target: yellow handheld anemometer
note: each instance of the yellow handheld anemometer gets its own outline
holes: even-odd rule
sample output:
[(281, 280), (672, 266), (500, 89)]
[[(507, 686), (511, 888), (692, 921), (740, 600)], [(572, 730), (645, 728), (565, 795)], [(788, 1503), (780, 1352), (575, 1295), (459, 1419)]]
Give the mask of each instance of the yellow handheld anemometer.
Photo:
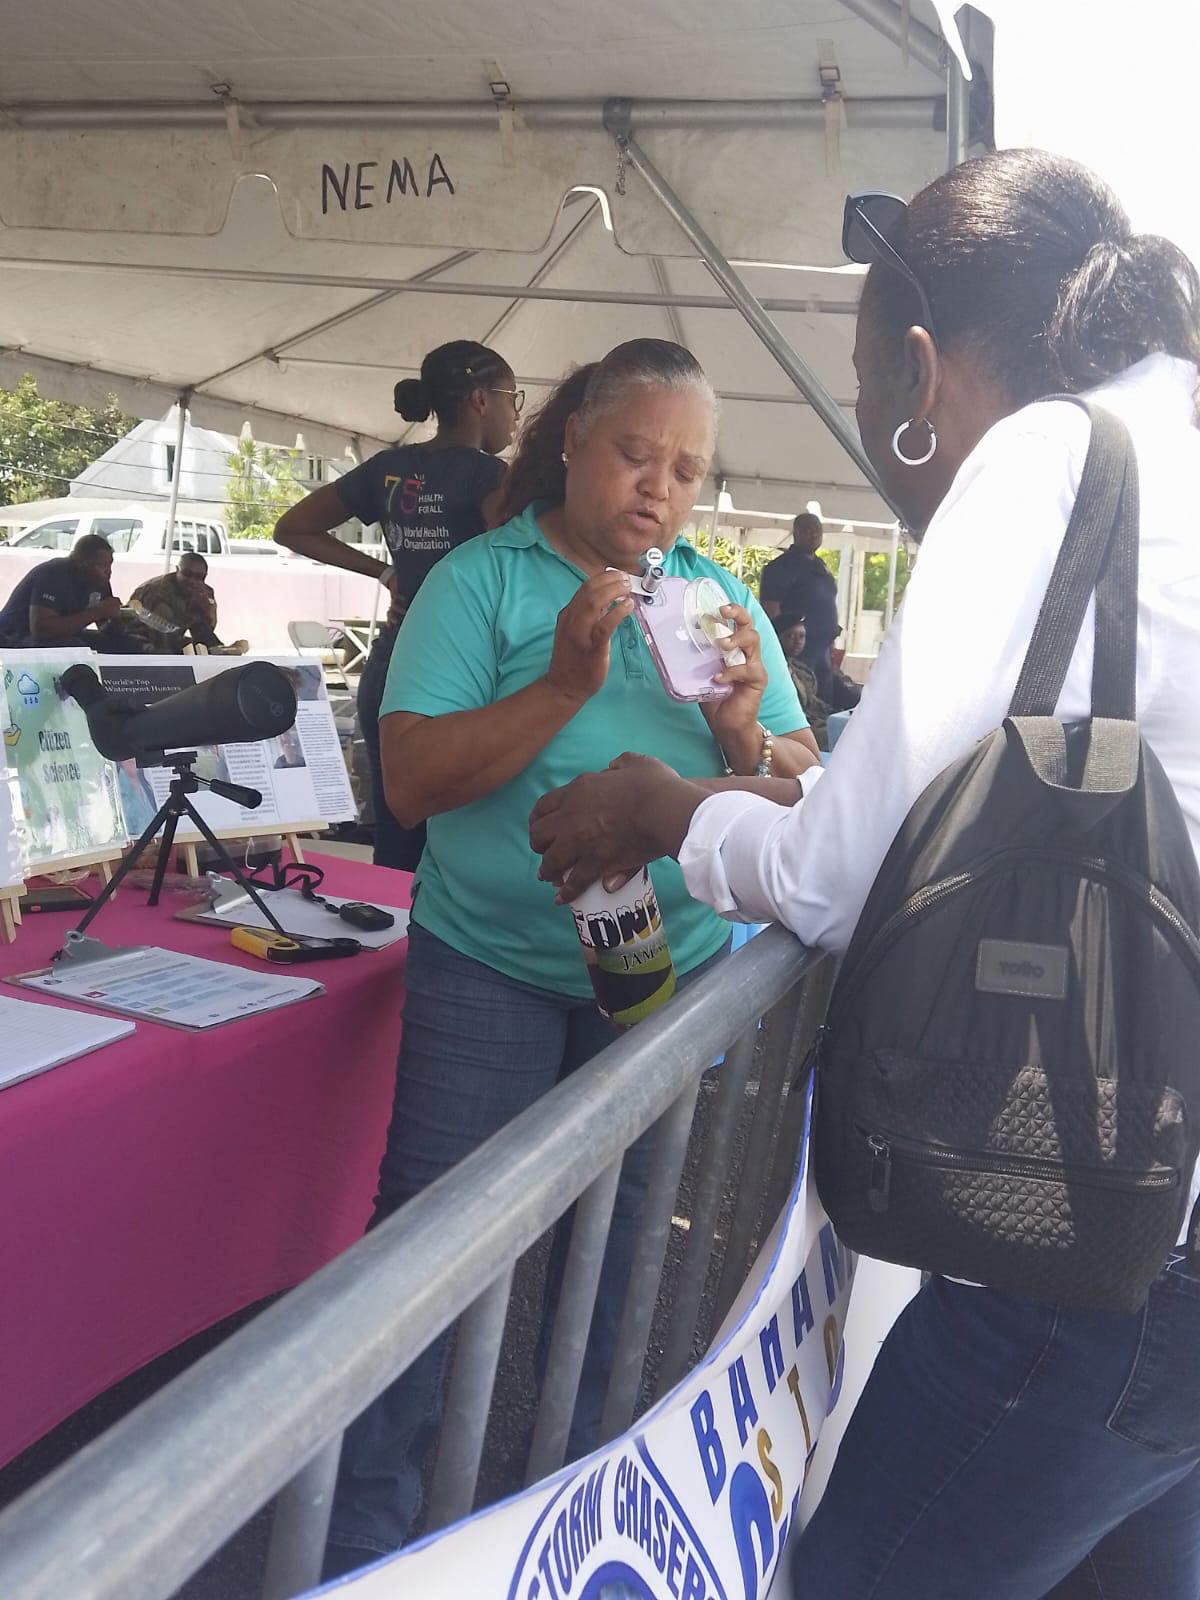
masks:
[(274, 930), (243, 926), (232, 928), (230, 939), (234, 947), (250, 955), (274, 964), (297, 964), (358, 954), (363, 947), (357, 940), (350, 938), (336, 938), (325, 940), (301, 939), (282, 934)]
[(281, 935), (273, 930), (239, 926), (231, 931), (231, 942), (234, 947), (262, 960), (278, 963), (289, 963), (302, 958), (300, 954), (304, 947), (295, 939)]

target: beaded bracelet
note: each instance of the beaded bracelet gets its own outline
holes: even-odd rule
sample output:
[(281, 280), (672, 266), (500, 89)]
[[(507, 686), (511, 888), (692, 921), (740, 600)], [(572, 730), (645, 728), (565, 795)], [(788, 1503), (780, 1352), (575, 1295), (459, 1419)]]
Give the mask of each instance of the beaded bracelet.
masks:
[[(763, 741), (758, 763), (755, 769), (754, 776), (759, 777), (769, 776), (772, 769), (774, 745), (774, 735), (760, 723), (757, 725)], [(722, 753), (725, 763), (724, 772), (727, 777), (736, 775), (722, 749)]]
[(774, 741), (773, 734), (759, 723), (759, 727), (763, 737), (763, 743), (758, 764), (755, 773), (756, 777), (765, 777), (770, 775), (773, 763)]

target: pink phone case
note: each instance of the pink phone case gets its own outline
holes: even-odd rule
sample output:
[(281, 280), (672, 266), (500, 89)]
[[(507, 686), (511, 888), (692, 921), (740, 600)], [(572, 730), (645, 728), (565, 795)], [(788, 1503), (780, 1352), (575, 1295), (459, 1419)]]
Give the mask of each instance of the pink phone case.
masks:
[(693, 641), (684, 619), (683, 598), (689, 580), (676, 576), (661, 578), (652, 596), (634, 592), (635, 614), (667, 693), (676, 701), (690, 703), (726, 698), (732, 691), (732, 686), (714, 684), (712, 679), (726, 665), (723, 653), (715, 644), (702, 647)]

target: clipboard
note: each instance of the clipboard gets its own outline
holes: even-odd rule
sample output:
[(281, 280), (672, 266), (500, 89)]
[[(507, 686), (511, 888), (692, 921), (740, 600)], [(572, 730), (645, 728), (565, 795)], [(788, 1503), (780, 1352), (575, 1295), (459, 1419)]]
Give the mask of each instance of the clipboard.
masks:
[[(382, 950), (407, 938), (409, 912), (402, 907), (380, 906), (394, 916), (393, 927), (375, 932), (350, 927), (322, 905), (309, 902), (295, 887), (268, 891), (265, 896), (272, 911), (287, 933), (300, 939), (327, 938), (350, 934), (365, 950)], [(239, 885), (216, 873), (209, 875), (209, 888), (205, 899), (175, 914), (178, 920), (214, 925), (230, 930), (235, 927), (267, 928), (266, 921)], [(334, 904), (346, 903), (348, 897), (323, 895)]]
[(78, 1004), (194, 1033), (267, 1012), (325, 993), (324, 986), (315, 980), (283, 974), (277, 967), (258, 971), (152, 946), (108, 947), (101, 940), (69, 932), (63, 949), (49, 966), (9, 977), (5, 981)]

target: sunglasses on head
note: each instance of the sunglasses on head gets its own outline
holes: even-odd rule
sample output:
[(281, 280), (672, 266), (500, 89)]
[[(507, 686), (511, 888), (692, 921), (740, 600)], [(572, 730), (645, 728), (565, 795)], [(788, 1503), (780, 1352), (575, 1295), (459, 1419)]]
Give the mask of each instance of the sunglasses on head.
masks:
[(907, 204), (901, 197), (881, 192), (867, 192), (847, 196), (843, 215), (842, 250), (848, 261), (869, 266), (881, 263), (896, 271), (911, 285), (919, 299), (922, 323), (937, 345), (937, 336), (929, 298), (918, 276), (890, 242), (887, 235), (907, 209)]

